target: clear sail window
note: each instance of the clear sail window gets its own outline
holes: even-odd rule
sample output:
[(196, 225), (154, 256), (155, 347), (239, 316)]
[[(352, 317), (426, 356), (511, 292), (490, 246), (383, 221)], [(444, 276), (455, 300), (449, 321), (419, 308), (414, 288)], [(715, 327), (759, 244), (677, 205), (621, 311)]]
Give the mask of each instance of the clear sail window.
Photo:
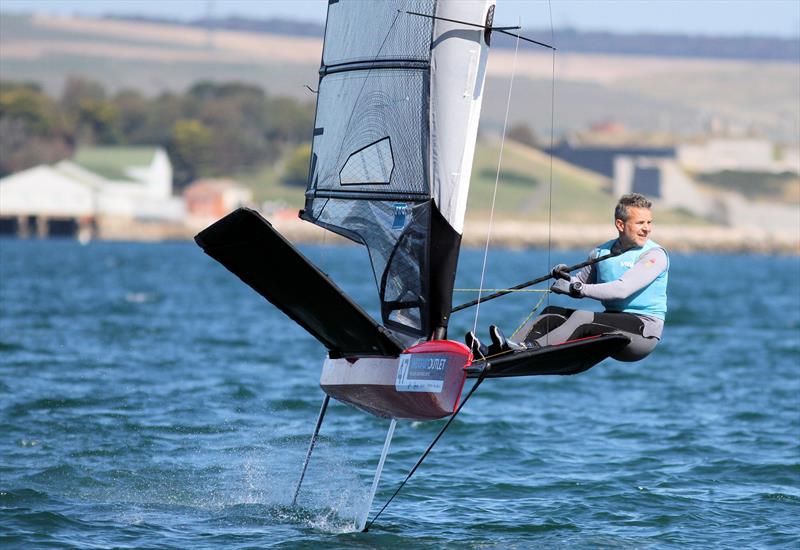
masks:
[(389, 184), (394, 166), (390, 137), (385, 137), (351, 154), (339, 173), (340, 185), (384, 184)]

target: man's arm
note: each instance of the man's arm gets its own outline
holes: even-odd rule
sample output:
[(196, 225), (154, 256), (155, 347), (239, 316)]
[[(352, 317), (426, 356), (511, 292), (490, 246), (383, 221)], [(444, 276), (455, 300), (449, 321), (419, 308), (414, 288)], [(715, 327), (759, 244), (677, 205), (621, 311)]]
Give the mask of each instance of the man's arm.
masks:
[[(576, 280), (582, 282), (580, 283), (589, 284), (596, 282), (596, 271), (595, 264), (591, 264), (582, 268), (572, 279), (573, 283)], [(599, 253), (595, 248), (590, 254), (588, 259), (591, 260), (595, 259)]]
[(624, 299), (644, 288), (654, 281), (661, 273), (667, 269), (668, 261), (665, 251), (660, 248), (654, 248), (642, 254), (632, 268), (627, 271), (617, 280), (598, 284), (584, 284), (581, 290), (581, 296), (601, 300)]

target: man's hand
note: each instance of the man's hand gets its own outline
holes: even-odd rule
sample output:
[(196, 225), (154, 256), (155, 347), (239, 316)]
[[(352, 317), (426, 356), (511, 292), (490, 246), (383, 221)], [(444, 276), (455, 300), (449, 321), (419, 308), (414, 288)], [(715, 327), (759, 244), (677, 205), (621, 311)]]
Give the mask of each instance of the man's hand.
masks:
[(569, 281), (571, 277), (567, 270), (568, 266), (562, 263), (563, 264), (558, 264), (553, 267), (551, 271), (551, 275), (553, 278), (562, 280)]
[(550, 290), (554, 293), (568, 295), (574, 298), (579, 298), (583, 297), (582, 290), (583, 284), (579, 281), (570, 282), (567, 280), (559, 279), (551, 286)]

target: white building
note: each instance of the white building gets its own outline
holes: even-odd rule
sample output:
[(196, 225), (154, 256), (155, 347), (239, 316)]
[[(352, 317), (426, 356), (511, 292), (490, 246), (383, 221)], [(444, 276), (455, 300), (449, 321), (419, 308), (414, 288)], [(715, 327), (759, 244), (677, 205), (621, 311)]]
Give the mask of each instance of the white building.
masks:
[(51, 166), (39, 166), (0, 179), (0, 216), (5, 230), (16, 223), (17, 233), (31, 233), (33, 228), (41, 235), (48, 234), (47, 224), (55, 220), (74, 220), (75, 224), (82, 227), (88, 224), (94, 226), (107, 220), (117, 224), (136, 221), (182, 222), (185, 214), (184, 202), (181, 198), (172, 196), (172, 166), (166, 153), (162, 148), (148, 147), (88, 147), (79, 149), (73, 158)]
[(0, 179), (0, 216), (5, 217), (32, 216), (43, 216), (65, 218), (91, 217), (96, 215), (96, 191), (94, 185), (79, 181), (52, 166), (40, 165)]

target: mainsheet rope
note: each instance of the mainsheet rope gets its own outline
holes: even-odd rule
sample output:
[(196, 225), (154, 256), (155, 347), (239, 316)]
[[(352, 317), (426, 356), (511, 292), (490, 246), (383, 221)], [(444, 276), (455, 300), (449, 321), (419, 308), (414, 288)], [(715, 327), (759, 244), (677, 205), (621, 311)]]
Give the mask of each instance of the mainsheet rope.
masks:
[[(520, 38), (518, 34), (515, 44), (515, 48), (512, 66), (512, 72), (510, 77), (506, 108), (502, 133), (496, 173), (496, 178), (494, 186), (490, 212), (489, 225), (487, 234), (479, 286), (479, 291), (478, 298), (482, 295), (490, 241), (491, 237), (496, 199), (503, 154), (509, 113), (516, 67)], [(480, 301), (476, 308), (472, 332), (476, 333), (480, 310)], [(519, 24), (521, 29), (521, 17)]]
[(485, 379), (488, 369), (484, 366), (477, 380), (461, 402), (459, 406), (442, 427), (425, 451), (414, 466), (384, 505), (366, 525), (363, 531), (366, 532), (374, 523), (394, 499), (417, 470), (450, 425), (463, 408), (466, 403)]
[(510, 293), (515, 292), (546, 293), (551, 291), (548, 289), (520, 289), (498, 288), (457, 288), (452, 290), (455, 292), (480, 292), (484, 291), (491, 292), (505, 292)]

